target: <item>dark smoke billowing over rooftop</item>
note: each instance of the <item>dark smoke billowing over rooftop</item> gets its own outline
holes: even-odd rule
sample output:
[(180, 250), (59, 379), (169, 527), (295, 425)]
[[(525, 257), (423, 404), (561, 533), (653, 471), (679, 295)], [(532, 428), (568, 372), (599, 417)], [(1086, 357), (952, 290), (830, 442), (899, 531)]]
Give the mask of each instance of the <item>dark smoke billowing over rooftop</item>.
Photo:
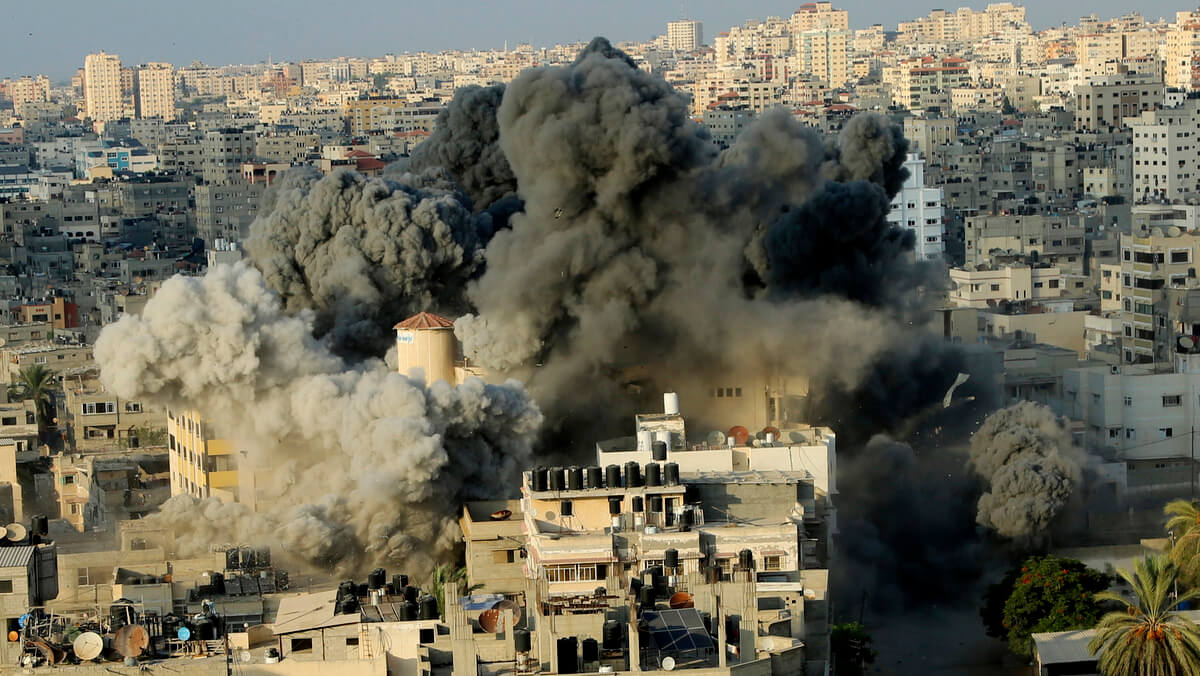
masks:
[[(658, 389), (729, 372), (781, 372), (811, 380), (817, 407), (804, 415), (845, 423), (838, 436), (865, 439), (937, 403), (965, 365), (961, 353), (920, 329), (921, 293), (936, 284), (927, 266), (912, 260), (912, 235), (885, 222), (887, 205), (903, 181), (907, 144), (897, 127), (879, 114), (858, 114), (837, 137), (826, 138), (780, 111), (765, 114), (726, 151), (717, 151), (679, 93), (598, 37), (569, 66), (529, 69), (505, 87), (467, 88), (438, 120), (441, 127), (408, 162), (376, 180), (341, 171), (323, 178), (297, 171), (275, 188), (245, 247), (252, 267), (212, 270), (204, 280), (172, 280), (147, 306), (142, 318), (128, 317), (106, 329), (96, 349), (105, 381), (124, 397), (158, 398), (177, 408), (190, 407), (265, 461), (284, 464), (273, 508), (266, 516), (238, 515), (239, 531), (285, 535), (311, 523), (360, 561), (421, 559), (444, 552), (454, 529), (440, 530), (463, 498), (513, 485), (542, 422), (561, 440), (587, 452), (598, 429), (611, 434), (629, 404), (622, 370), (637, 365)], [(382, 357), (394, 324), (419, 309), (460, 315), (455, 330), (474, 363), (523, 381), (537, 408), (519, 384), (421, 387), (366, 356)], [(420, 468), (397, 483), (380, 482), (398, 462)], [(329, 552), (305, 552), (310, 559), (326, 560)], [(164, 519), (189, 507), (175, 503)]]

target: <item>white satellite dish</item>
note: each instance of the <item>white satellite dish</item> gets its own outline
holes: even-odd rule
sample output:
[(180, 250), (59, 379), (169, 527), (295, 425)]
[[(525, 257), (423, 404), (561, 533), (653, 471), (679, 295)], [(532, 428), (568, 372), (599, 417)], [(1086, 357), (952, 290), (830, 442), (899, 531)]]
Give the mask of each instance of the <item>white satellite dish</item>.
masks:
[(714, 430), (707, 434), (706, 439), (709, 446), (721, 447), (725, 445), (726, 437), (725, 433), (720, 430)]
[(11, 523), (6, 526), (6, 539), (12, 542), (19, 542), (24, 540), (28, 534), (28, 530), (23, 524), (17, 523)]
[(87, 661), (95, 659), (100, 656), (104, 646), (103, 638), (99, 635), (93, 632), (82, 632), (73, 642), (73, 646), (74, 652), (77, 658), (83, 661)]
[(664, 671), (669, 671), (673, 670), (676, 665), (675, 661), (673, 657), (667, 656), (662, 659), (661, 666)]

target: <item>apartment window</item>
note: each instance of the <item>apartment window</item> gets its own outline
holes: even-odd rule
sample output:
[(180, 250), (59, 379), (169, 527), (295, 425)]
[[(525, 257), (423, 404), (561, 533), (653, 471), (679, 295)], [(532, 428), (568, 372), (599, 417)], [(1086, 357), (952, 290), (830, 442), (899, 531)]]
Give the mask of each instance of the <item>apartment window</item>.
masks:
[(72, 474), (67, 474), (62, 477), (62, 481), (63, 485), (71, 485), (75, 483), (75, 476)]
[(1134, 428), (1126, 428), (1125, 433), (1126, 431), (1126, 440), (1134, 440), (1136, 437), (1136, 432)]
[(35, 357), (34, 362), (36, 364), (46, 364), (47, 362), (47, 358), (43, 356), (38, 356), (40, 357)]
[(13, 417), (4, 417), (1, 422), (5, 426), (11, 426), (17, 424), (17, 419), (14, 415)]
[(1122, 399), (1124, 399), (1124, 405), (1130, 408), (1133, 404), (1132, 397), (1130, 396), (1126, 396)]
[(782, 570), (782, 557), (777, 555), (773, 556), (763, 556), (763, 571), (778, 571)]
[(313, 643), (312, 638), (294, 638), (290, 640), (291, 652), (294, 653), (312, 653)]
[(1159, 439), (1167, 439), (1173, 437), (1173, 428), (1159, 428), (1158, 432), (1159, 434)]
[(497, 550), (492, 552), (493, 556), (493, 563), (498, 564), (513, 563), (515, 559), (515, 554), (514, 550)]
[(13, 592), (13, 579), (0, 579), (0, 594), (9, 593)]
[(1108, 430), (1110, 439), (1115, 439), (1119, 438), (1119, 434), (1120, 428), (1112, 428)]
[(998, 292), (1000, 289), (1000, 285), (998, 284), (991, 284), (990, 286), (990, 290), (994, 292)]
[(128, 413), (138, 413), (142, 412), (142, 407), (140, 402), (127, 402), (125, 405), (125, 411)]
[(1162, 395), (1162, 403), (1163, 407), (1176, 407), (1181, 406), (1181, 395)]
[(93, 402), (82, 404), (82, 412), (84, 415), (105, 414), (115, 413), (116, 407), (114, 402)]
[(1172, 263), (1187, 263), (1189, 258), (1188, 251), (1172, 251), (1170, 255)]

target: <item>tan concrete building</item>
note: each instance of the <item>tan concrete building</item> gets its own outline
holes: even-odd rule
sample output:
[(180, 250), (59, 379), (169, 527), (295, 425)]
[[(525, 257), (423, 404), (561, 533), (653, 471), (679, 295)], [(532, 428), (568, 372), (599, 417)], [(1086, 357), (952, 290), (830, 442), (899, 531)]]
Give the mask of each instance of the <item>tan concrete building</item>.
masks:
[(823, 1), (804, 3), (788, 20), (788, 29), (793, 34), (819, 29), (848, 30), (849, 26), (848, 10), (833, 8), (832, 2)]
[(952, 268), (949, 273), (953, 288), (950, 294), (950, 302), (956, 306), (981, 308), (992, 307), (1004, 302), (1025, 301), (1041, 301), (1059, 299), (1065, 295), (1066, 291), (1061, 270), (1053, 267), (1034, 268), (1018, 265), (1012, 266), (1007, 265), (996, 268), (979, 266), (972, 269)]
[(87, 117), (99, 123), (120, 119), (124, 114), (124, 102), (122, 82), (122, 70), (118, 55), (106, 53), (102, 51), (98, 54), (90, 54), (86, 56), (84, 66), (85, 113)]
[(167, 411), (167, 441), (169, 453), (172, 495), (187, 494), (196, 497), (216, 497), (227, 502), (239, 502), (239, 465), (240, 455), (230, 440), (210, 438), (211, 430), (194, 411)]
[(82, 533), (106, 526), (109, 521), (104, 491), (95, 472), (95, 460), (94, 456), (61, 454), (53, 456), (51, 472), (54, 482), (55, 496), (59, 511), (59, 517), (77, 531)]
[(43, 366), (60, 374), (67, 371), (94, 364), (92, 360), (92, 350), (91, 346), (39, 344), (32, 344), (13, 348), (0, 348), (0, 358), (6, 362), (10, 382), (16, 382), (21, 371), (35, 365)]
[(93, 451), (121, 448), (134, 448), (165, 443), (165, 428), (162, 411), (140, 401), (123, 400), (103, 387), (94, 373), (65, 377), (63, 383), (68, 418), (65, 422), (70, 432), (70, 441), (74, 449), (80, 451)]
[(150, 63), (138, 67), (136, 71), (137, 107), (137, 117), (142, 118), (160, 118), (167, 122), (175, 119), (175, 80), (173, 67), (168, 63)]

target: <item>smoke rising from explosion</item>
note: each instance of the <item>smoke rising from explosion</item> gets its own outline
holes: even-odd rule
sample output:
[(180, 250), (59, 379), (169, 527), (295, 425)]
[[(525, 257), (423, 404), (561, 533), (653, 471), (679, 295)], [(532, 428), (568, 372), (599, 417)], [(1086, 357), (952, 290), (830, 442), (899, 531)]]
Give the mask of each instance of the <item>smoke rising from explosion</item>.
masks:
[[(542, 415), (517, 382), (495, 387), (476, 378), (456, 387), (440, 381), (426, 388), (374, 361), (350, 366), (313, 337), (313, 313), (287, 314), (258, 271), (240, 264), (213, 268), (202, 278), (172, 277), (146, 305), (141, 316), (126, 315), (103, 331), (94, 349), (105, 385), (120, 397), (159, 401), (177, 411), (192, 408), (251, 453), (250, 463), (267, 467), (276, 485), (266, 487), (276, 503), (265, 514), (250, 515), (244, 507), (203, 505), (205, 513), (223, 509), (226, 517), (195, 530), (194, 503), (177, 497), (154, 518), (185, 535), (180, 548), (187, 552), (220, 541), (274, 540), (299, 557), (352, 568), (383, 559), (429, 562), (450, 553), (457, 539), (453, 513), (462, 499), (491, 497), (497, 481), (512, 481), (529, 460)], [(208, 529), (229, 523), (230, 538), (215, 538)]]
[(978, 523), (1010, 539), (1034, 538), (1045, 533), (1056, 515), (1067, 505), (1075, 488), (1082, 479), (1086, 456), (1074, 444), (1069, 431), (1049, 408), (1032, 402), (1022, 402), (991, 414), (975, 434), (970, 444), (970, 466), (984, 481), (986, 488), (978, 503)]
[[(160, 515), (195, 545), (271, 533), (306, 558), (351, 566), (396, 559), (426, 561), (445, 553), (457, 535), (451, 521), (460, 499), (497, 496), (517, 484), (515, 472), (528, 463), (541, 420), (563, 439), (586, 449), (628, 409), (627, 367), (642, 367), (654, 390), (709, 383), (718, 373), (785, 374), (812, 380), (811, 423), (854, 415), (838, 442), (890, 429), (939, 400), (966, 363), (962, 352), (919, 328), (922, 293), (938, 283), (925, 264), (912, 261), (913, 236), (886, 223), (887, 205), (903, 182), (907, 143), (896, 126), (880, 114), (859, 114), (829, 139), (780, 110), (764, 115), (721, 153), (689, 115), (688, 102), (661, 79), (638, 69), (629, 58), (598, 37), (569, 66), (527, 70), (506, 87), (464, 89), (439, 119), (439, 130), (385, 179), (292, 172), (270, 192), (245, 248), (253, 268), (214, 269), (202, 280), (171, 280), (141, 315), (107, 326), (95, 350), (105, 382), (117, 393), (197, 410), (262, 461), (280, 466), (274, 505), (265, 515), (175, 498)], [(529, 387), (437, 384), (426, 388), (388, 370), (378, 360), (396, 322), (421, 309), (460, 315), (455, 327), (468, 357), (495, 373), (517, 377)], [(194, 508), (223, 515), (230, 537), (194, 525)], [(890, 547), (895, 533), (882, 533), (877, 546)]]

